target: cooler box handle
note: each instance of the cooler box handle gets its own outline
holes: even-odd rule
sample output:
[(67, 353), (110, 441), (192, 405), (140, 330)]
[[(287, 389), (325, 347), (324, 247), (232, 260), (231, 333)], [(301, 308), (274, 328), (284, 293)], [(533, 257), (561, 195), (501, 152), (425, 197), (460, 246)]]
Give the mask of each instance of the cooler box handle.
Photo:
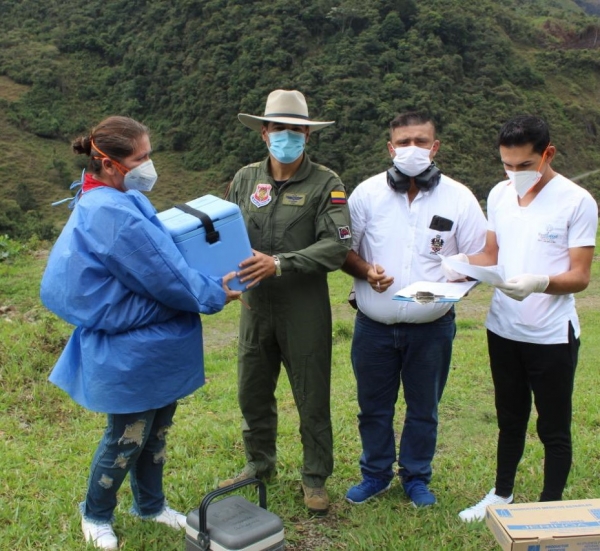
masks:
[(219, 232), (215, 230), (214, 225), (210, 217), (205, 213), (199, 210), (195, 209), (184, 203), (185, 204), (176, 204), (175, 207), (181, 210), (186, 213), (199, 218), (206, 232), (206, 240), (209, 244), (213, 244), (220, 240)]
[(205, 496), (202, 501), (199, 508), (199, 532), (206, 534), (207, 532), (207, 510), (210, 503), (213, 499), (219, 496), (236, 490), (248, 485), (253, 484), (257, 485), (259, 496), (259, 504), (262, 509), (267, 509), (267, 505), (266, 488), (264, 484), (261, 480), (254, 478), (249, 478), (230, 485), (223, 488), (218, 488)]

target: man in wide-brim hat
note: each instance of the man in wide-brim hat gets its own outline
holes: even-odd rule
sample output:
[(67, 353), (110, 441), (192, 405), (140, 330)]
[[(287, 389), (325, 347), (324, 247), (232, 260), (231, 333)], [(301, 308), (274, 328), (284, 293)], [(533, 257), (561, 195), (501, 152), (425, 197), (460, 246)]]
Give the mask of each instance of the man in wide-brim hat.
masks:
[(223, 481), (220, 487), (251, 477), (268, 478), (276, 472), (277, 407), (275, 391), (282, 362), (286, 369), (300, 418), (300, 429), (304, 458), (301, 472), (305, 503), (310, 512), (325, 514), (330, 504), (324, 484), (333, 471), (333, 443), (330, 413), (330, 395), (332, 328), (327, 273), (341, 267), (349, 249), (351, 236), (345, 189), (338, 176), (330, 169), (312, 162), (304, 150), (311, 131), (319, 130), (333, 123), (310, 120), (305, 98), (299, 91), (275, 90), (268, 96), (264, 116), (238, 114), (239, 120), (251, 129), (260, 131), (270, 153), (266, 159), (243, 168), (235, 175), (226, 197), (241, 207), (255, 255), (241, 263), (239, 275), (249, 288), (245, 294), (249, 307), (241, 313), (238, 358), (239, 403), (243, 416), (243, 435), (247, 464), (236, 477)]

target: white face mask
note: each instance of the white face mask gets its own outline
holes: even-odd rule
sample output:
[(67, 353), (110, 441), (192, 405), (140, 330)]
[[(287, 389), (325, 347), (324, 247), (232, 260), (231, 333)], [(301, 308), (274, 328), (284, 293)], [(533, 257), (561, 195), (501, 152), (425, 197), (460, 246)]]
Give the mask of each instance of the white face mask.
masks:
[(396, 155), (393, 160), (393, 163), (400, 172), (410, 177), (416, 176), (428, 169), (432, 162), (430, 158), (431, 150), (415, 146), (398, 147), (394, 149)]
[(135, 190), (149, 192), (153, 187), (158, 177), (152, 161), (148, 160), (127, 172), (124, 177), (124, 181), (123, 185), (126, 190)]
[(513, 184), (518, 195), (521, 199), (538, 183), (542, 176), (542, 173), (538, 171), (521, 171), (515, 172), (506, 170), (506, 173), (511, 183)]

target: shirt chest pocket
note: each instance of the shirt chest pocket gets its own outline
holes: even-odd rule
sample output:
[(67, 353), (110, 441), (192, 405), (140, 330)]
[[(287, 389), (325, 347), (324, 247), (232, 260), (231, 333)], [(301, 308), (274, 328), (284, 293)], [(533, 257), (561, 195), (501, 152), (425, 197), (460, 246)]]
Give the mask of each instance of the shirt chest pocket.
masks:
[(433, 230), (428, 228), (423, 233), (421, 247), (421, 254), (425, 256), (430, 257), (438, 254), (447, 255), (454, 254), (455, 242), (454, 231), (443, 231)]
[(544, 248), (548, 254), (561, 254), (568, 246), (568, 223), (566, 218), (553, 219), (540, 221), (535, 229), (536, 235), (536, 240), (540, 247)]
[(245, 220), (249, 238), (252, 248), (262, 251), (267, 250), (269, 246), (270, 239), (268, 234), (269, 222), (271, 215), (272, 204), (268, 204), (264, 206), (258, 207), (248, 200), (245, 200), (240, 203), (240, 207)]
[(311, 201), (307, 199), (294, 204), (284, 203), (280, 200), (264, 207), (258, 208), (253, 205), (248, 205), (245, 215), (248, 232), (252, 246), (262, 251), (286, 252), (307, 247), (315, 242), (315, 220), (317, 205), (316, 201)]
[(434, 214), (431, 218), (421, 237), (421, 254), (427, 257), (435, 256), (439, 253), (444, 254), (454, 254), (455, 250), (455, 240), (454, 236), (455, 232), (455, 223), (452, 218)]
[(278, 205), (278, 210), (276, 216), (276, 234), (284, 237), (282, 245), (289, 250), (297, 250), (308, 246), (314, 243), (316, 238), (315, 234), (316, 230), (315, 218), (317, 209), (317, 201), (307, 198), (303, 205), (296, 205), (284, 204)]

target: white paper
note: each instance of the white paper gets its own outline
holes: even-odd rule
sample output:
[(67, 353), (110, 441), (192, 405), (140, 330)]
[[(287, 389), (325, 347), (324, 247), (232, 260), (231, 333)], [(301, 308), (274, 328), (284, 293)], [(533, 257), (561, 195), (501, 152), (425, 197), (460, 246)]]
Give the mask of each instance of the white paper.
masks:
[(503, 284), (505, 276), (503, 266), (498, 265), (492, 266), (477, 266), (455, 260), (438, 254), (439, 257), (452, 269), (461, 274), (489, 284), (495, 286)]
[(478, 281), (456, 282), (434, 282), (420, 281), (411, 284), (395, 293), (394, 300), (421, 302), (417, 297), (417, 293), (432, 293), (431, 300), (425, 300), (422, 302), (457, 302), (471, 289), (478, 284)]

